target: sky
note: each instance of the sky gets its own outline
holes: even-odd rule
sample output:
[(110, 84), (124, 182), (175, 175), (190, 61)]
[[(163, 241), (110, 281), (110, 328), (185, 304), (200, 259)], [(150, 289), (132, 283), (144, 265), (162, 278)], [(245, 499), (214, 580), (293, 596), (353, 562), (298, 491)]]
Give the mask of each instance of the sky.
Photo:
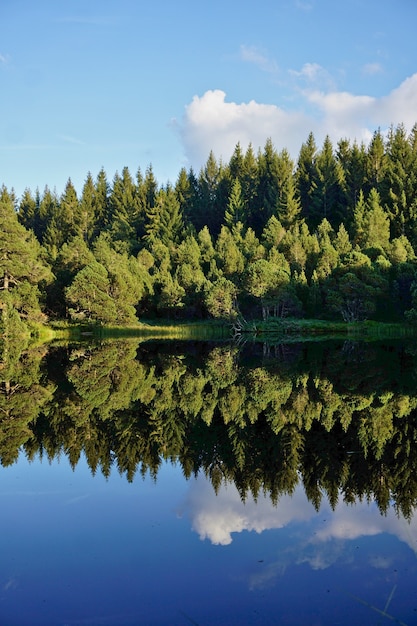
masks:
[(318, 148), (328, 134), (335, 147), (342, 137), (366, 143), (377, 129), (384, 131), (403, 122), (408, 132), (417, 121), (417, 2), (413, 0), (307, 0), (213, 0), (199, 4), (190, 0), (65, 0), (0, 0), (0, 182), (20, 196), (26, 188), (43, 191), (45, 185), (61, 194), (69, 177), (80, 194), (88, 172), (95, 178), (102, 167), (110, 180), (127, 165), (133, 176), (151, 166), (160, 185), (175, 182), (182, 167), (200, 170), (212, 149), (218, 161), (228, 161), (238, 141), (244, 151), (250, 142), (257, 153), (269, 137), (278, 151), (286, 148), (296, 162), (301, 145), (313, 131)]

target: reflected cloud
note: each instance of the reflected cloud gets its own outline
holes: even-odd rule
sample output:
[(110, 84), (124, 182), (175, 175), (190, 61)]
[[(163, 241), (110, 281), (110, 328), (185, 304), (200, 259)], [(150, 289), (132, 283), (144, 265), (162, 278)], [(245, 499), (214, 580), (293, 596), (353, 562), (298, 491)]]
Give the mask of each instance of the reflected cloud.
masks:
[(89, 498), (89, 494), (85, 494), (77, 496), (76, 496), (70, 499), (63, 504), (66, 506), (76, 504)]
[[(235, 486), (229, 483), (221, 486), (217, 496), (208, 480), (199, 475), (190, 485), (182, 510), (191, 520), (193, 530), (198, 534), (201, 540), (209, 539), (215, 545), (229, 545), (232, 541), (232, 535), (244, 531), (253, 531), (260, 533), (266, 530), (281, 529), (295, 523), (310, 524), (310, 528), (303, 532), (305, 543), (313, 547), (329, 543), (350, 541), (364, 537), (387, 533), (393, 535), (406, 544), (415, 552), (417, 548), (417, 515), (413, 516), (410, 522), (399, 516), (391, 508), (385, 516), (381, 515), (375, 503), (360, 502), (354, 505), (347, 505), (341, 499), (333, 512), (327, 503), (318, 514), (307, 498), (301, 484), (296, 489), (293, 496), (283, 496), (275, 507), (267, 496), (260, 495), (256, 503), (251, 496), (243, 503)], [(316, 553), (311, 557), (304, 555), (302, 561), (308, 560), (313, 568), (322, 568), (334, 560), (333, 547), (332, 556), (324, 558)]]
[[(354, 564), (356, 547), (354, 540), (386, 533), (394, 536), (400, 541), (406, 543), (416, 554), (417, 544), (417, 515), (413, 516), (410, 523), (398, 516), (391, 509), (384, 517), (380, 514), (376, 503), (360, 502), (355, 505), (347, 505), (341, 499), (333, 512), (328, 504), (323, 505), (318, 514), (307, 498), (301, 485), (297, 487), (293, 496), (283, 496), (275, 508), (268, 497), (260, 496), (256, 503), (251, 497), (243, 504), (235, 486), (229, 483), (220, 487), (217, 497), (208, 480), (200, 476), (191, 483), (181, 512), (190, 518), (192, 527), (202, 540), (208, 539), (212, 544), (226, 546), (233, 542), (233, 534), (248, 531), (262, 532), (268, 530), (282, 530), (286, 535), (277, 535), (275, 553), (270, 554), (267, 561), (259, 561), (248, 576), (248, 589), (261, 589), (274, 585), (277, 578), (281, 578), (289, 567), (306, 564), (313, 570), (324, 570), (336, 563), (345, 565)], [(368, 556), (368, 566), (380, 570), (388, 570), (393, 562), (383, 554), (374, 553)]]
[(250, 496), (244, 504), (235, 486), (229, 483), (221, 487), (217, 496), (215, 494), (210, 483), (202, 477), (198, 477), (192, 484), (187, 496), (183, 511), (191, 518), (193, 530), (198, 533), (201, 540), (208, 539), (214, 544), (221, 545), (229, 545), (232, 541), (232, 534), (244, 531), (253, 531), (260, 533), (265, 530), (282, 528), (292, 522), (299, 521), (307, 521), (313, 518), (315, 514), (314, 507), (309, 503), (301, 490), (297, 490), (293, 497), (289, 496), (282, 497), (278, 507), (274, 507), (269, 498), (265, 496), (259, 496), (256, 503)]
[(18, 581), (15, 577), (11, 577), (6, 583), (3, 587), (3, 591), (5, 592), (16, 589), (18, 586)]

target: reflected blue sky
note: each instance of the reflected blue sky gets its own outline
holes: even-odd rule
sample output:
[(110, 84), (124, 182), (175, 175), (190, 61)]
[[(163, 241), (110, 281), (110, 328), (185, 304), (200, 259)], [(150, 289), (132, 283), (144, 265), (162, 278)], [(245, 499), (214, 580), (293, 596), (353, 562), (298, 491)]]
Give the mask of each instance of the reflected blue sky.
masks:
[(404, 624), (417, 624), (417, 515), (408, 523), (391, 511), (383, 517), (372, 502), (346, 506), (340, 501), (333, 513), (325, 502), (317, 514), (300, 486), (291, 497), (285, 495), (275, 508), (266, 496), (242, 503), (233, 484), (222, 486), (217, 496), (203, 476), (186, 482), (179, 467), (163, 465), (156, 480), (138, 477), (130, 484), (115, 471), (107, 481), (100, 473), (93, 477), (83, 459), (73, 472), (66, 459), (29, 463), (22, 457), (17, 465), (0, 470), (1, 513), (0, 518), (0, 623), (8, 626), (37, 625), (180, 624), (377, 624), (392, 623), (392, 617)]

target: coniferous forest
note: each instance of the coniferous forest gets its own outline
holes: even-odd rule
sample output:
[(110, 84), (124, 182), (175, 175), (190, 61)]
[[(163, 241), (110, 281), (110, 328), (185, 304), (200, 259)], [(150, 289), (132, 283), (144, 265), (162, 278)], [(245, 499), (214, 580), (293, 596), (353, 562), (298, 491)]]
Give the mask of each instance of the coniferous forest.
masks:
[(70, 178), (61, 196), (47, 187), (43, 191), (26, 189), (20, 199), (4, 184), (0, 191), (0, 282), (2, 335), (27, 323), (62, 319), (112, 325), (133, 325), (145, 318), (205, 319), (209, 318), (232, 319), (241, 314), (247, 319), (269, 319), (273, 317), (317, 318), (349, 322), (365, 320), (412, 322), (417, 316), (417, 123), (409, 134), (403, 125), (392, 127), (386, 135), (377, 130), (367, 146), (343, 138), (334, 146), (328, 136), (320, 147), (311, 132), (294, 162), (286, 149), (278, 152), (270, 139), (256, 154), (251, 145), (245, 152), (238, 143), (228, 163), (219, 162), (212, 152), (199, 173), (181, 168), (175, 183), (159, 184), (151, 167), (133, 173), (126, 167), (109, 179), (103, 168), (95, 177), (88, 172), (82, 190), (76, 190)]

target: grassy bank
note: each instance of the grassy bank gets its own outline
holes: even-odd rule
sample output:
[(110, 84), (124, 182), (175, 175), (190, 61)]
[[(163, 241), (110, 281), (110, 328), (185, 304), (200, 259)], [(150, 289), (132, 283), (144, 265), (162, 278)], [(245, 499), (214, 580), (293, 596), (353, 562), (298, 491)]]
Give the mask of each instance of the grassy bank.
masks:
[(369, 321), (349, 323), (311, 319), (282, 319), (274, 318), (267, 321), (251, 321), (242, 325), (241, 331), (242, 335), (250, 335), (264, 340), (268, 340), (273, 337), (313, 337), (317, 338), (332, 337), (369, 338), (400, 338), (417, 336), (417, 327), (401, 323), (394, 323)]
[(146, 340), (168, 339), (177, 340), (210, 340), (223, 339), (231, 336), (231, 325), (222, 321), (208, 320), (204, 321), (179, 323), (171, 320), (147, 320), (132, 326), (104, 326), (97, 324), (73, 325), (63, 322), (56, 322), (45, 328), (45, 333), (46, 341), (56, 339), (74, 341), (86, 340), (90, 338), (95, 339), (104, 339), (137, 337)]
[(359, 338), (367, 339), (417, 337), (417, 326), (395, 323), (385, 323), (370, 321), (349, 323), (312, 319), (273, 318), (267, 321), (257, 320), (240, 324), (238, 332), (233, 332), (230, 322), (211, 320), (178, 323), (170, 320), (148, 320), (131, 327), (91, 325), (72, 325), (62, 321), (31, 328), (32, 341), (46, 343), (56, 340), (73, 341), (137, 337), (146, 340), (219, 340), (231, 338), (237, 335), (255, 340), (265, 341), (336, 338)]

